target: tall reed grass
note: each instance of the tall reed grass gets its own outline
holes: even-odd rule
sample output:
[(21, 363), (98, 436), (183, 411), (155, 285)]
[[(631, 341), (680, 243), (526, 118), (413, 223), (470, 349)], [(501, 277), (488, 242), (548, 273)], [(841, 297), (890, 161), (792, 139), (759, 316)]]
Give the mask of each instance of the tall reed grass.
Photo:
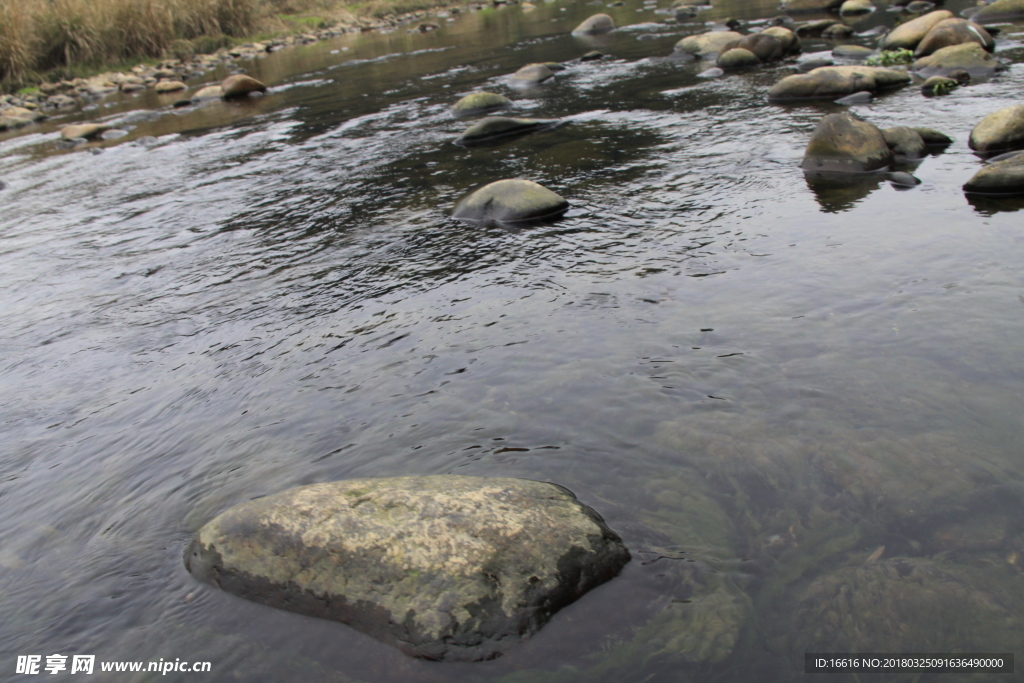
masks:
[(267, 20), (280, 13), (302, 11), (338, 4), (344, 4), (345, 0), (0, 0), (0, 82), (9, 88), (27, 81), (40, 81), (47, 72), (66, 73), (71, 66), (93, 66), (132, 59), (163, 56), (175, 40), (226, 36), (236, 38), (254, 34), (262, 28), (281, 25)]

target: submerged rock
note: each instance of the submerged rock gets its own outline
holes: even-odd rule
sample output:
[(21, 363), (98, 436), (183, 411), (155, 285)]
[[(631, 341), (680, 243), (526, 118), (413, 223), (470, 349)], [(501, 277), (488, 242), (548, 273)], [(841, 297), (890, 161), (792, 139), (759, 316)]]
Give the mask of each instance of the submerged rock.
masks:
[(511, 108), (514, 104), (510, 99), (502, 95), (488, 92), (478, 92), (464, 96), (452, 106), (451, 111), (455, 116), (464, 117), (497, 110)]
[(550, 79), (554, 76), (554, 72), (547, 66), (543, 64), (531, 64), (523, 67), (513, 74), (511, 78), (511, 85), (518, 87), (530, 87), (538, 85)]
[(714, 31), (685, 37), (676, 43), (674, 48), (677, 52), (681, 52), (700, 57), (723, 53), (736, 46), (743, 37), (742, 34), (732, 31)]
[(1024, 195), (1024, 151), (1008, 158), (990, 163), (979, 170), (963, 187), (963, 191), (968, 194), (995, 195)]
[(849, 106), (850, 105), (857, 105), (868, 104), (873, 101), (874, 97), (872, 93), (867, 91), (860, 91), (833, 101), (837, 104)]
[(872, 124), (844, 113), (827, 115), (818, 124), (807, 146), (801, 166), (805, 172), (820, 173), (862, 173), (884, 169), (893, 162), (894, 156), (881, 131)]
[(1024, 148), (1024, 104), (1009, 106), (990, 114), (980, 121), (971, 132), (969, 139), (969, 145), (971, 149), (981, 153), (990, 153)]
[(944, 47), (929, 55), (916, 60), (910, 67), (912, 71), (925, 78), (937, 75), (945, 76), (961, 70), (966, 72), (973, 78), (990, 76), (1007, 68), (980, 45), (972, 42)]
[(840, 45), (833, 49), (832, 56), (857, 60), (865, 60), (875, 52), (872, 49), (864, 46), (850, 44), (846, 45)]
[(221, 84), (224, 99), (241, 98), (255, 92), (265, 93), (267, 89), (266, 85), (256, 79), (244, 74), (236, 74), (227, 77)]
[(603, 13), (591, 16), (579, 24), (571, 33), (575, 35), (595, 35), (608, 33), (616, 29), (613, 19), (608, 15)]
[(200, 528), (185, 556), (186, 567), (196, 577), (248, 599), (292, 611), (342, 621), (415, 657), (471, 661), (498, 657), (512, 645), (538, 631), (556, 611), (617, 574), (630, 558), (628, 550), (595, 512), (558, 485), (518, 479), (444, 476), (351, 480), (303, 486), (235, 506)]
[(557, 124), (558, 120), (539, 120), (524, 118), (498, 117), (486, 117), (471, 126), (455, 140), (456, 144), (468, 146), (485, 143), (496, 139), (521, 135), (552, 127)]
[(879, 46), (882, 50), (890, 50), (905, 49), (914, 50), (921, 41), (935, 25), (944, 20), (954, 17), (953, 13), (947, 10), (937, 10), (902, 24), (891, 31), (880, 41)]
[(978, 24), (988, 24), (1015, 21), (1024, 18), (1024, 0), (996, 0), (990, 4), (982, 7), (972, 15), (971, 19)]
[(191, 100), (193, 102), (199, 102), (223, 98), (223, 88), (219, 85), (211, 85), (202, 88), (192, 95)]
[(816, 68), (806, 74), (796, 74), (785, 77), (768, 90), (768, 100), (779, 101), (810, 99), (835, 99), (857, 92), (866, 91), (874, 93), (879, 90), (901, 86), (911, 81), (910, 76), (904, 72), (877, 67), (859, 66), (829, 66)]
[(475, 191), (458, 202), (453, 212), (453, 217), (460, 220), (505, 223), (525, 222), (557, 217), (568, 209), (569, 203), (559, 195), (532, 181), (521, 179), (507, 179), (493, 182)]
[(756, 56), (760, 62), (768, 62), (780, 59), (786, 54), (782, 41), (772, 35), (763, 32), (746, 35), (734, 47), (747, 50)]
[(839, 11), (841, 15), (852, 15), (867, 14), (875, 11), (874, 5), (868, 0), (845, 0), (840, 7)]
[(977, 43), (990, 53), (994, 48), (994, 41), (990, 34), (981, 26), (968, 20), (957, 18), (949, 18), (938, 22), (919, 43), (915, 51), (915, 56), (920, 57), (929, 55), (944, 47), (968, 43)]

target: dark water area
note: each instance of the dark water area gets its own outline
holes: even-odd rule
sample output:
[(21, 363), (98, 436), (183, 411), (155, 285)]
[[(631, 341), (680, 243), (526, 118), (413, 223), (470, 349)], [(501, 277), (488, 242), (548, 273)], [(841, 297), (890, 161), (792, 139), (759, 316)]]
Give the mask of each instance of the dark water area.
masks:
[[(665, 20), (667, 2), (616, 6), (560, 1), (462, 14), (435, 32), (349, 35), (243, 63), (272, 89), (263, 99), (174, 110), (171, 96), (116, 97), (18, 136), (0, 135), (0, 519), (0, 680), (15, 680), (16, 655), (93, 654), (100, 660), (210, 660), (211, 674), (170, 674), (165, 680), (344, 681), (803, 681), (803, 652), (1013, 652), (1024, 655), (1024, 241), (1019, 200), (969, 201), (960, 188), (983, 163), (966, 146), (970, 130), (986, 114), (1022, 100), (1024, 26), (1004, 26), (996, 49), (1011, 70), (932, 100), (911, 85), (851, 109), (878, 126), (923, 125), (951, 134), (955, 143), (912, 170), (923, 184), (904, 191), (879, 178), (841, 189), (810, 184), (798, 167), (810, 132), (834, 104), (768, 105), (765, 89), (795, 68), (789, 62), (713, 79), (698, 76), (709, 64), (665, 60), (676, 40), (728, 16), (755, 23), (778, 13), (773, 3), (722, 3), (688, 21), (585, 41), (568, 35), (580, 19), (607, 10), (619, 25)], [(196, 529), (233, 504), (299, 485), (347, 478), (447, 473), (531, 478), (563, 484), (603, 515), (634, 553), (623, 574), (559, 613), (537, 636), (499, 660), (468, 665), (417, 661), (345, 626), (252, 604), (192, 580), (181, 559)], [(477, 186), (509, 176), (530, 178), (565, 196), (573, 205), (562, 221), (522, 228), (480, 227), (451, 220), (453, 203)], [(563, 119), (560, 126), (493, 146), (462, 148), (451, 142), (467, 125), (447, 111), (460, 96), (480, 89), (507, 94), (523, 116)], [(508, 88), (507, 76), (528, 62), (574, 60), (596, 47), (607, 59), (573, 64), (550, 84), (526, 91)], [(55, 145), (61, 124), (96, 119), (131, 129), (125, 138), (65, 151)], [(967, 674), (816, 674), (816, 681), (959, 681)], [(856, 29), (895, 24), (898, 15), (881, 6)], [(96, 672), (96, 680), (153, 680), (152, 675)], [(832, 49), (828, 40), (806, 39), (805, 54)]]

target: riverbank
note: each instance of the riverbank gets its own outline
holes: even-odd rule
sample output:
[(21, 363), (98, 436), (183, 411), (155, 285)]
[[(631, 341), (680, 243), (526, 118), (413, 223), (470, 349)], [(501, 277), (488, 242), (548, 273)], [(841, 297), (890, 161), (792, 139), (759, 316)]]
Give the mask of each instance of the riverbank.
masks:
[[(159, 71), (171, 69), (179, 77), (187, 73), (189, 64), (222, 61), (253, 49), (279, 49), (288, 45), (308, 43), (349, 32), (389, 28), (421, 20), (453, 3), (448, 0), (372, 0), (354, 4), (312, 0), (178, 0), (171, 2), (112, 0), (58, 0), (52, 3), (0, 0), (0, 93), (34, 95), (36, 87), (46, 96), (58, 93), (73, 96), (72, 89), (95, 86), (97, 81), (121, 84), (111, 73), (131, 74), (147, 80)], [(425, 24), (413, 30), (432, 30), (433, 24)]]

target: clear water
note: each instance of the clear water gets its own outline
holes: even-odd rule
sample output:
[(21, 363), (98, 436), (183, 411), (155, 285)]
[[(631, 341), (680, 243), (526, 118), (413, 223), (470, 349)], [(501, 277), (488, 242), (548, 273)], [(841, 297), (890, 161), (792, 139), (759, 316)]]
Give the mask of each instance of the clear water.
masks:
[[(750, 21), (775, 15), (774, 3), (726, 3), (650, 38), (629, 30), (587, 44), (567, 33), (591, 12), (609, 11), (620, 25), (664, 19), (652, 6), (551, 2), (527, 13), (515, 6), (460, 15), (437, 32), (350, 36), (266, 56), (245, 66), (272, 87), (264, 99), (176, 111), (154, 95), (112, 100), (24, 135), (0, 137), (0, 330), (0, 677), (14, 679), (16, 654), (95, 654), (98, 660), (203, 660), (212, 662), (211, 680), (452, 681), (801, 681), (804, 651), (1010, 651), (1024, 642), (1024, 361), (1024, 237), (1018, 201), (970, 203), (959, 188), (982, 163), (966, 147), (969, 130), (987, 113), (1019, 101), (1024, 73), (1020, 26), (1004, 30), (998, 53), (1015, 64), (1005, 75), (932, 100), (910, 86), (853, 109), (877, 125), (924, 125), (946, 132), (957, 142), (915, 168), (922, 185), (904, 192), (878, 180), (837, 191), (811, 188), (798, 167), (809, 133), (833, 104), (767, 105), (764, 90), (793, 67), (781, 65), (710, 80), (696, 76), (709, 65), (663, 61), (680, 36), (729, 15)], [(345, 626), (254, 605), (193, 581), (182, 566), (183, 547), (202, 524), (232, 504), (301, 484), (345, 478), (444, 473), (524, 477), (559, 482), (599, 511), (623, 536), (636, 558), (619, 577), (558, 614), (535, 638), (498, 661), (461, 665), (416, 661)], [(449, 210), (469, 189), (505, 177), (528, 177), (564, 195), (573, 205), (563, 221), (524, 229), (481, 228), (453, 222)], [(450, 142), (465, 126), (446, 111), (458, 97), (481, 88), (509, 94), (523, 115), (566, 120), (563, 126), (491, 147), (464, 149)], [(526, 62), (573, 60), (595, 46), (612, 57), (574, 66), (537, 91), (511, 91), (504, 78)], [(56, 150), (59, 125), (97, 118), (133, 127), (129, 136), (92, 149)], [(881, 10), (857, 25), (858, 30), (897, 20)], [(97, 674), (97, 680), (150, 680), (153, 675)], [(954, 675), (883, 680), (962, 680)]]

